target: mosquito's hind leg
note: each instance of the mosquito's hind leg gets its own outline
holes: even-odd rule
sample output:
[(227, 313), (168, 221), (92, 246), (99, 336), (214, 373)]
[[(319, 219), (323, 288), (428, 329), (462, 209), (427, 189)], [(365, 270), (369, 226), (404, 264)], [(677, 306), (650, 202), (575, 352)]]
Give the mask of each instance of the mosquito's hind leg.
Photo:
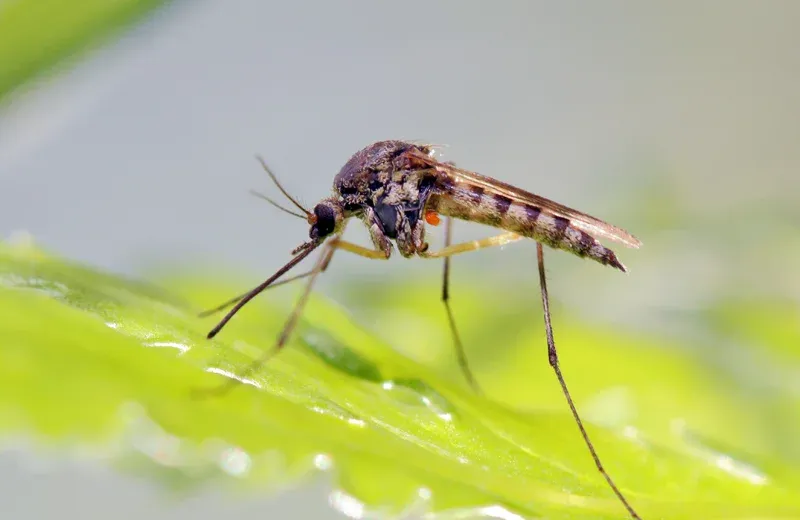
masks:
[[(459, 365), (466, 379), (475, 392), (481, 394), (483, 393), (474, 376), (469, 367), (468, 361), (458, 332), (451, 307), (449, 301), (449, 284), (450, 262), (450, 255), (444, 257), (443, 275), (442, 294), (441, 298), (446, 310), (451, 333), (456, 351)], [(448, 217), (445, 226), (445, 249), (450, 246), (452, 231), (452, 218)]]
[(449, 301), (449, 283), (450, 257), (457, 254), (473, 251), (489, 247), (500, 246), (526, 238), (513, 232), (508, 232), (488, 238), (451, 245), (452, 225), (452, 218), (448, 217), (445, 226), (445, 246), (438, 251), (433, 252), (425, 250), (418, 251), (419, 256), (425, 258), (444, 258), (442, 294), (442, 301), (446, 310), (449, 324), (460, 367), (468, 382), (475, 392), (482, 393), (470, 368), (466, 356), (455, 322), (454, 316)]
[(597, 468), (611, 489), (634, 520), (642, 520), (627, 500), (604, 467), (584, 426), (570, 393), (560, 368), (558, 356), (553, 333), (549, 303), (549, 296), (547, 287), (542, 244), (537, 241), (537, 251), (538, 269), (547, 345), (549, 362), (554, 371), (570, 409), (575, 422)]
[(437, 251), (420, 251), (419, 256), (426, 258), (446, 258), (454, 255), (490, 247), (501, 246), (527, 238), (512, 232), (507, 232), (498, 235), (482, 239), (465, 242), (453, 245), (447, 245), (443, 248)]

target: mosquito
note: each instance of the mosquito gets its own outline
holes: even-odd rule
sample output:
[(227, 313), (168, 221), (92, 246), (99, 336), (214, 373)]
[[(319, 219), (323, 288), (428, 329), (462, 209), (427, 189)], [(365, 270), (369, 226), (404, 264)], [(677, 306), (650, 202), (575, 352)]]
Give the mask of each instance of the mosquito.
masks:
[[(468, 383), (476, 392), (480, 390), (466, 357), (450, 304), (449, 282), (451, 256), (528, 239), (536, 240), (539, 278), (549, 360), (583, 439), (598, 470), (632, 518), (641, 519), (603, 466), (575, 406), (560, 368), (552, 328), (544, 264), (543, 244), (627, 272), (613, 251), (600, 244), (599, 239), (607, 239), (637, 249), (642, 243), (626, 231), (586, 214), (492, 178), (459, 168), (450, 162), (441, 162), (435, 158), (435, 146), (398, 140), (388, 140), (374, 143), (355, 153), (335, 176), (332, 195), (308, 210), (287, 192), (259, 156), (259, 161), (277, 187), (299, 212), (284, 207), (266, 196), (256, 194), (281, 210), (307, 221), (310, 227), (309, 239), (293, 250), (291, 260), (258, 286), (201, 315), (206, 316), (233, 306), (207, 336), (212, 339), (243, 306), (267, 288), (307, 277), (307, 282), (273, 347), (245, 368), (248, 376), (286, 345), (301, 315), (316, 279), (328, 266), (335, 252), (340, 249), (370, 259), (388, 260), (393, 250), (393, 241), (402, 256), (444, 260), (441, 296), (446, 312), (459, 365)], [(475, 222), (504, 230), (499, 235), (451, 245), (453, 219)], [(342, 239), (346, 225), (353, 217), (361, 220), (368, 228), (373, 248), (364, 247)], [(444, 248), (432, 252), (425, 240), (426, 224), (438, 226), (442, 216), (446, 217)], [(283, 276), (318, 248), (323, 249), (310, 271), (281, 280)], [(214, 391), (223, 392), (239, 382), (232, 379)]]

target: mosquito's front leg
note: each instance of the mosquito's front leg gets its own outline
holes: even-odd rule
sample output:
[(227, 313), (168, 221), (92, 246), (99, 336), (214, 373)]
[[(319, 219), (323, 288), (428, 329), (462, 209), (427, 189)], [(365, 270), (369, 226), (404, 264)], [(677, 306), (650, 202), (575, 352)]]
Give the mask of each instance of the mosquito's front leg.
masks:
[[(385, 260), (389, 258), (384, 251), (380, 251), (361, 246), (338, 238), (335, 238), (330, 241), (324, 253), (324, 257), (320, 268), (320, 272), (324, 272), (327, 268), (335, 251), (339, 249), (353, 253), (363, 257), (372, 259)], [(314, 273), (313, 270), (284, 279), (271, 285), (269, 289), (284, 285), (296, 280), (308, 277)]]
[[(389, 243), (389, 248), (381, 250), (367, 248), (341, 239), (343, 228), (340, 233), (328, 241), (326, 248), (323, 254), (323, 258), (319, 269), (320, 273), (325, 271), (330, 263), (334, 253), (338, 248), (358, 255), (366, 258), (384, 260), (389, 258), (391, 251), (391, 243)], [(292, 282), (315, 274), (313, 270), (307, 272), (293, 276), (272, 284), (269, 288), (272, 288)], [(383, 235), (381, 230), (381, 237)]]
[(424, 258), (444, 258), (463, 253), (477, 250), (489, 247), (501, 246), (521, 240), (526, 238), (511, 231), (497, 235), (479, 240), (475, 240), (452, 245), (447, 245), (443, 248), (437, 251), (421, 251), (417, 254)]
[(366, 258), (382, 260), (387, 260), (390, 256), (391, 249), (387, 250), (378, 250), (365, 247), (346, 241), (338, 239), (331, 243), (331, 252), (337, 249), (344, 250)]

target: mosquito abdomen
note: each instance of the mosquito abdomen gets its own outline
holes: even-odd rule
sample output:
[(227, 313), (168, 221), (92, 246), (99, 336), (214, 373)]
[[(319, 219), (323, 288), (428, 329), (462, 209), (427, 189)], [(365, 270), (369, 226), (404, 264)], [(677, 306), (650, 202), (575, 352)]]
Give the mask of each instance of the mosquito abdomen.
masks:
[(535, 240), (554, 248), (564, 250), (583, 258), (590, 258), (602, 264), (626, 271), (625, 267), (617, 258), (614, 252), (604, 246), (589, 234), (571, 225), (569, 219), (552, 213), (540, 207), (512, 199), (500, 193), (491, 192), (478, 185), (466, 183), (460, 183), (445, 187), (447, 192), (432, 196), (428, 206), (440, 214), (483, 224), (510, 231)]

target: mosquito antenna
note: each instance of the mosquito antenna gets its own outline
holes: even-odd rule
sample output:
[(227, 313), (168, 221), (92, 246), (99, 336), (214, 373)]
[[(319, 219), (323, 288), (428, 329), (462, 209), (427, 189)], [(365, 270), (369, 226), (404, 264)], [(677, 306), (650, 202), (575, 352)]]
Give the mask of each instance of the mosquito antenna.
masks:
[(266, 289), (281, 276), (286, 273), (318, 247), (323, 242), (317, 241), (305, 243), (301, 248), (297, 248), (301, 251), (285, 265), (270, 277), (247, 293), (228, 302), (211, 311), (212, 312), (223, 309), (228, 306), (236, 302), (233, 307), (212, 330), (208, 333), (207, 338), (210, 339), (214, 337), (240, 309), (259, 294)]
[(641, 518), (629, 503), (604, 468), (584, 426), (572, 399), (566, 383), (559, 366), (559, 362), (553, 335), (549, 305), (549, 299), (544, 266), (543, 247), (541, 243), (537, 242), (537, 248), (538, 266), (547, 342), (549, 362), (555, 373), (581, 434), (598, 470), (602, 474), (606, 481), (633, 519), (641, 520)]
[(309, 217), (313, 214), (304, 207), (284, 189), (274, 174), (269, 168), (266, 164), (262, 157), (257, 155), (256, 158), (261, 164), (264, 169), (281, 192), (285, 196), (299, 209)]
[(293, 216), (306, 220), (308, 216), (304, 216), (296, 212), (290, 210), (282, 206), (276, 202), (265, 195), (250, 189), (250, 193), (255, 196), (264, 200), (278, 209)]

